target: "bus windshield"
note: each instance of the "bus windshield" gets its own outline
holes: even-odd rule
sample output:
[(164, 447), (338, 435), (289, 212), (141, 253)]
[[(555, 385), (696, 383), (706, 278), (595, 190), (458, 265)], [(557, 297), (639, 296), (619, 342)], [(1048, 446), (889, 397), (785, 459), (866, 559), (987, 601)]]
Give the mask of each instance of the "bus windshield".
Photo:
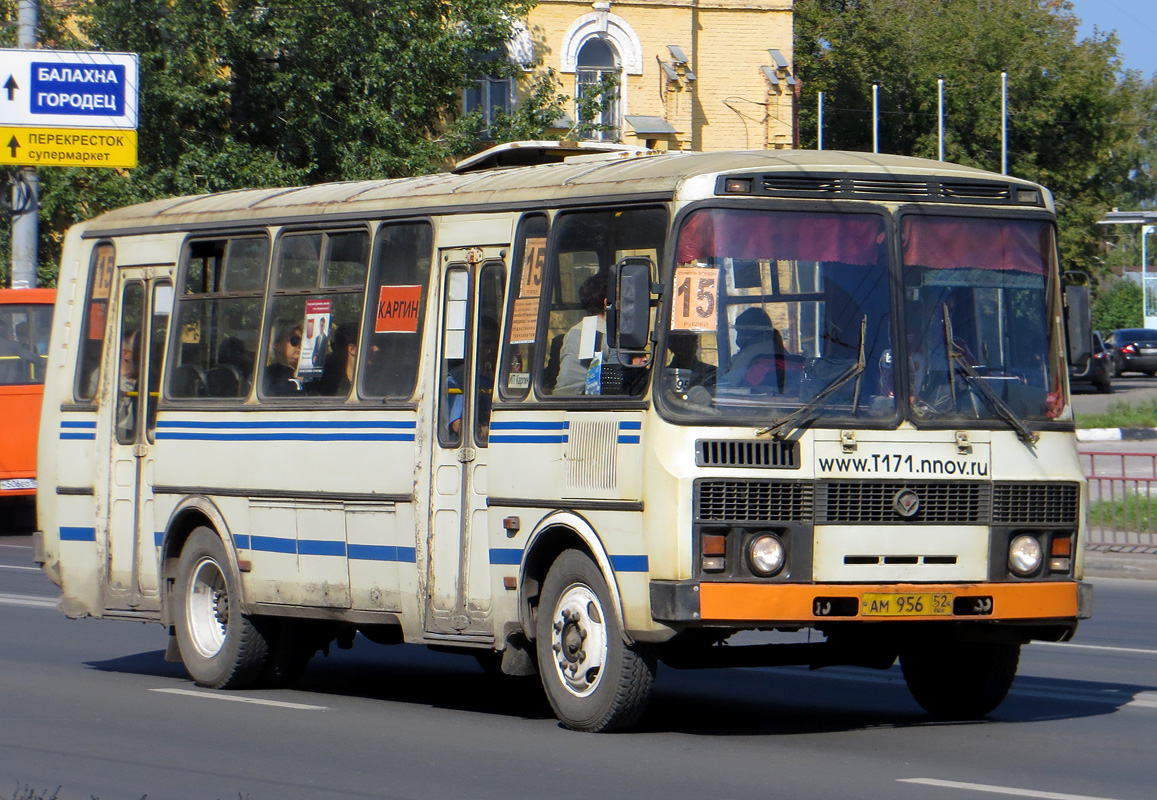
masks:
[(52, 305), (42, 304), (0, 304), (0, 386), (43, 384), (53, 309)]
[(1056, 268), (1052, 224), (1044, 221), (940, 216), (906, 215), (900, 223), (906, 327), (913, 415), (919, 420), (945, 421), (1007, 419), (1009, 410), (1018, 418), (1039, 420), (1057, 418), (1063, 407), (1063, 356), (1056, 326), (1055, 292)]
[(662, 373), (664, 399), (676, 416), (741, 417), (772, 424), (803, 407), (813, 405), (815, 417), (888, 419), (896, 414), (890, 374), (885, 377), (892, 348), (886, 227), (884, 217), (876, 214), (705, 208), (689, 214), (678, 236), (672, 310)]
[(1000, 421), (1023, 430), (1022, 420), (1055, 419), (1063, 408), (1061, 343), (1053, 324), (1056, 268), (1052, 225), (1044, 221), (906, 214), (899, 223), (904, 298), (901, 327), (907, 340), (897, 346), (891, 340), (893, 312), (889, 290), (888, 225), (882, 216), (864, 213), (831, 213), (711, 208), (688, 214), (679, 235), (661, 396), (674, 415), (690, 419), (741, 418), (779, 430), (784, 419), (882, 420), (897, 414), (896, 387), (905, 381), (914, 419), (927, 422)]

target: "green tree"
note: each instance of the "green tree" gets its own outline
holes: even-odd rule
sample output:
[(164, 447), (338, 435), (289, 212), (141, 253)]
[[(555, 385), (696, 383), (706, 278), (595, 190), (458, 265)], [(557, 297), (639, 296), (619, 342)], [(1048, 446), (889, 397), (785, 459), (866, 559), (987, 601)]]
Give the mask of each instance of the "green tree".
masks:
[[(133, 52), (140, 56), (139, 166), (131, 170), (41, 169), (41, 262), (53, 274), (66, 227), (112, 208), (158, 197), (232, 189), (412, 175), (439, 170), (449, 157), (470, 153), (490, 144), (471, 115), (457, 119), (460, 90), (485, 74), (522, 72), (504, 58), (488, 62), (486, 54), (502, 52), (515, 20), (526, 15), (533, 0), (102, 0), (69, 4), (82, 38), (70, 36), (53, 4), (41, 3), (41, 40), (45, 47)], [(489, 133), (498, 137), (539, 138), (563, 107), (553, 77), (538, 83), (528, 101)], [(5, 19), (15, 19), (15, 0), (0, 0)], [(5, 26), (3, 43), (13, 45), (16, 30)]]
[(1141, 301), (1142, 297), (1141, 287), (1133, 281), (1123, 280), (1114, 283), (1110, 289), (1095, 300), (1092, 307), (1092, 327), (1107, 336), (1110, 331), (1120, 328), (1138, 328), (1143, 326)]
[(1077, 21), (1068, 0), (799, 0), (795, 5), (796, 69), (804, 81), (800, 115), (802, 147), (816, 146), (816, 92), (825, 91), (825, 148), (871, 150), (871, 84), (880, 82), (880, 147), (886, 152), (937, 158), (937, 77), (946, 81), (946, 160), (998, 171), (1001, 165), (1001, 71), (1009, 72), (1009, 173), (1048, 185), (1055, 193), (1060, 223), (1060, 246), (1065, 268), (1101, 274), (1101, 234), (1095, 221), (1131, 189), (1143, 192), (1144, 159), (1138, 144), (1138, 100), (1146, 89), (1136, 74), (1123, 72), (1115, 37), (1101, 34), (1077, 41)]

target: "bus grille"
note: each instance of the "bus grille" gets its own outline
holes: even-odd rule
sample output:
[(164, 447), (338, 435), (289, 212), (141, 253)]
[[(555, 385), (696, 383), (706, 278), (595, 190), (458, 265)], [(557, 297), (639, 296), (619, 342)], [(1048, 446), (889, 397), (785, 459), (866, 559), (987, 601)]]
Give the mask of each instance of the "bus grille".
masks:
[(810, 520), (813, 515), (813, 485), (809, 483), (785, 481), (704, 479), (697, 482), (696, 505), (695, 513), (698, 520), (715, 522), (730, 521), (785, 521)]
[[(929, 524), (978, 524), (987, 522), (990, 514), (991, 487), (989, 483), (973, 482), (883, 482), (879, 483), (832, 481), (818, 483), (816, 502), (818, 523), (843, 523), (876, 524), (914, 522)], [(903, 517), (894, 508), (895, 497), (903, 490), (913, 490), (920, 499), (919, 508), (911, 519)]]
[(698, 466), (797, 469), (799, 465), (798, 454), (798, 443), (769, 440), (698, 440), (696, 444), (696, 462)]
[[(1022, 203), (1011, 183), (996, 181), (931, 180), (916, 176), (892, 177), (832, 175), (794, 175), (779, 173), (771, 173), (753, 177), (753, 193), (768, 196), (793, 197), (819, 197), (834, 198), (854, 196), (882, 199), (911, 199), (936, 202), (961, 202), (995, 204)], [(716, 194), (727, 194), (722, 177)], [(1039, 206), (1043, 204), (1037, 192), (1032, 204)]]
[[(795, 481), (700, 479), (696, 482), (695, 517), (702, 522), (785, 521), (814, 521), (819, 524), (850, 524), (1037, 525), (1076, 526), (1079, 516), (1079, 485), (1072, 482), (995, 483), (977, 482), (919, 482)], [(917, 512), (908, 519), (895, 510), (896, 495), (905, 490), (914, 491), (920, 500)]]
[(993, 520), (995, 524), (1015, 525), (1030, 524), (1053, 525), (1074, 525), (1078, 522), (1079, 506), (1079, 485), (1075, 483), (998, 483), (994, 484)]

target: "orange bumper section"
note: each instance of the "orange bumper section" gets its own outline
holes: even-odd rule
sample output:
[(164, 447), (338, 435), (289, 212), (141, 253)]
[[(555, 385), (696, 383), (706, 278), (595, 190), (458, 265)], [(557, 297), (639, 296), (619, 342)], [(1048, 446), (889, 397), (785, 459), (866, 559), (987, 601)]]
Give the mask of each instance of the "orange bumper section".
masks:
[(1078, 586), (1076, 582), (1064, 582), (997, 584), (910, 584), (883, 586), (876, 584), (780, 584), (746, 584), (700, 583), (700, 619), (704, 621), (791, 621), (810, 622), (818, 619), (813, 613), (813, 603), (818, 598), (855, 598), (858, 602), (864, 593), (948, 593), (954, 598), (992, 597), (992, 612), (983, 616), (944, 616), (864, 617), (860, 614), (840, 620), (863, 619), (871, 621), (922, 620), (932, 619), (1001, 620), (1076, 619), (1078, 612)]

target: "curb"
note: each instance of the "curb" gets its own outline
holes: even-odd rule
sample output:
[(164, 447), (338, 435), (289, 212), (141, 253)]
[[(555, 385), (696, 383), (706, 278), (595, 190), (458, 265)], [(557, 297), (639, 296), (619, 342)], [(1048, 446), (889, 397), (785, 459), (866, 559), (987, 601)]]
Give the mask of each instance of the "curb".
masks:
[(1092, 428), (1090, 429), (1078, 429), (1076, 433), (1078, 442), (1134, 441), (1150, 440), (1157, 441), (1157, 428)]

